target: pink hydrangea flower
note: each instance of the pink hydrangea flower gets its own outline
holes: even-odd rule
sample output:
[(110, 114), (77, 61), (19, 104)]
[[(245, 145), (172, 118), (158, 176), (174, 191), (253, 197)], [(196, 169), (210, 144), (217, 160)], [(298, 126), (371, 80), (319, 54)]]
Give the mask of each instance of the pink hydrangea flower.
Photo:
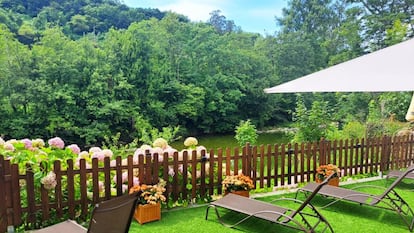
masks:
[(1, 136), (0, 138), (0, 145), (4, 145), (5, 142), (3, 138)]
[(57, 184), (56, 178), (56, 174), (52, 171), (47, 174), (49, 175), (47, 175), (41, 179), (41, 183), (42, 183), (45, 189), (49, 190), (55, 188)]
[[(127, 182), (128, 178), (128, 172), (123, 172), (122, 175), (122, 181), (120, 182), (124, 183)], [(113, 182), (116, 183), (117, 183), (117, 178), (116, 174), (113, 178)]]
[(140, 184), (139, 179), (138, 177), (134, 177), (133, 179), (133, 183), (134, 187), (135, 185), (139, 185)]
[(138, 164), (139, 163), (139, 159), (138, 155), (134, 155), (133, 158), (133, 164)]
[(32, 141), (29, 139), (25, 138), (25, 139), (20, 140), (25, 146), (26, 149), (31, 149), (32, 147)]
[(128, 185), (124, 184), (122, 186), (122, 192), (125, 193), (128, 191)]
[(41, 148), (45, 146), (45, 143), (43, 139), (35, 139), (33, 140), (32, 141), (32, 147)]
[(183, 165), (182, 164), (178, 166), (178, 170), (182, 175), (183, 171)]
[(165, 149), (164, 148), (164, 153), (167, 152), (169, 156), (169, 157), (173, 157), (174, 153), (179, 151), (177, 151), (177, 150), (169, 146)]
[(102, 151), (102, 152), (106, 158), (107, 157), (112, 158), (113, 154), (113, 152), (109, 149), (105, 149), (103, 150)]
[(81, 151), (78, 145), (74, 144), (72, 144), (66, 147), (69, 148), (73, 153), (78, 155)]
[(203, 146), (198, 146), (196, 147), (197, 153), (197, 154), (201, 154), (201, 153), (203, 150), (207, 152), (207, 149)]
[(97, 147), (92, 147), (89, 149), (89, 153), (93, 153), (92, 154), (96, 152), (100, 152), (103, 150), (101, 148)]
[(79, 159), (88, 159), (89, 157), (89, 153), (87, 151), (83, 151), (79, 153), (78, 156)]
[(13, 144), (9, 142), (5, 142), (3, 146), (4, 146), (4, 149), (10, 151), (14, 151), (15, 149), (15, 148)]
[(128, 172), (123, 172), (122, 175), (122, 181), (123, 183), (127, 182), (128, 178)]
[(94, 152), (91, 157), (92, 158), (96, 158), (100, 161), (104, 161), (105, 155), (102, 151), (98, 151), (100, 152)]
[(65, 145), (63, 140), (59, 137), (55, 137), (48, 140), (48, 142), (49, 146), (60, 149), (63, 149)]
[(139, 155), (140, 154), (145, 155), (145, 151), (140, 148), (139, 148), (137, 149), (136, 149), (134, 153), (134, 158), (135, 156), (138, 157)]
[(167, 145), (168, 147), (168, 143), (165, 139), (161, 138), (156, 138), (158, 139), (155, 139), (153, 143), (153, 147), (159, 147), (163, 149), (166, 149)]
[(176, 174), (175, 173), (172, 167), (170, 166), (168, 169), (168, 175), (172, 177)]

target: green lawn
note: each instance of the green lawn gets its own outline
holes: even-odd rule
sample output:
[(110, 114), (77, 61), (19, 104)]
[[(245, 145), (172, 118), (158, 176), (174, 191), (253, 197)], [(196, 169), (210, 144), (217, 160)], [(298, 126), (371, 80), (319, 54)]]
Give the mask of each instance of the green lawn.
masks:
[[(206, 222), (205, 217), (207, 205), (202, 206), (180, 209), (175, 209), (162, 212), (162, 220), (141, 225), (134, 220), (129, 232), (155, 232), (159, 233), (163, 232), (170, 233), (175, 232), (179, 233), (192, 232), (200, 233), (223, 232), (298, 232), (280, 225), (257, 219), (252, 218), (240, 225), (235, 229), (226, 228), (218, 222), (213, 208), (210, 209), (209, 219)], [(382, 233), (392, 233), (409, 232), (407, 227), (397, 213), (386, 210), (364, 206), (348, 202), (340, 202), (323, 209), (319, 209), (322, 214), (326, 217), (331, 224), (335, 232)], [(396, 191), (409, 203), (411, 207), (414, 207), (414, 182), (405, 179), (404, 183), (399, 184)], [(241, 216), (237, 213), (226, 211), (221, 211), (224, 216), (224, 219), (230, 223), (233, 222)], [(318, 207), (323, 206), (331, 201), (327, 198), (319, 195), (313, 199), (313, 204)], [(280, 195), (262, 197), (258, 199), (265, 201), (271, 201), (278, 198), (284, 197), (293, 198), (296, 193), (289, 193)], [(368, 182), (363, 184), (376, 185), (385, 187), (391, 181), (381, 180)], [(362, 183), (343, 186), (350, 187), (362, 184)], [(298, 198), (303, 200), (304, 196), (300, 194)], [(375, 191), (370, 189), (365, 191), (373, 192)], [(284, 205), (284, 203), (276, 203), (279, 205)]]

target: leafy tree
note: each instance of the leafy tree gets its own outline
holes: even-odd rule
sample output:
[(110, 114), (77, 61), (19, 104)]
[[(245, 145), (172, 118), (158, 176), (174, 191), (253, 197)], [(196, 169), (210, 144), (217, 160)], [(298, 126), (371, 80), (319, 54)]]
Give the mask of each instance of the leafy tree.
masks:
[(361, 18), (364, 29), (364, 41), (366, 41), (368, 45), (367, 50), (374, 51), (384, 47), (387, 45), (386, 41), (383, 39), (387, 37), (387, 30), (394, 28), (394, 24), (398, 19), (403, 24), (410, 25), (405, 36), (412, 37), (414, 32), (412, 21), (412, 16), (414, 12), (413, 4), (412, 0), (393, 1), (391, 0), (381, 1), (359, 0), (348, 0), (348, 2), (357, 6), (362, 10), (358, 18)]
[(408, 28), (404, 23), (403, 25), (399, 19), (397, 19), (394, 23), (393, 27), (389, 29), (386, 30), (386, 40), (385, 38), (386, 43), (388, 46), (396, 44), (402, 42), (407, 34)]
[(313, 102), (309, 110), (305, 105), (303, 97), (300, 95), (298, 95), (297, 106), (293, 115), (294, 126), (298, 129), (298, 133), (294, 137), (293, 141), (298, 142), (317, 141), (323, 138), (327, 137), (329, 131), (332, 131), (332, 123), (328, 109), (328, 103), (323, 101), (319, 101), (317, 100)]
[(219, 10), (215, 10), (210, 13), (210, 17), (208, 21), (208, 23), (212, 25), (218, 33), (222, 35), (222, 34), (240, 31), (240, 28), (236, 26), (233, 20), (227, 20), (225, 16), (221, 15), (221, 11)]
[(235, 138), (237, 141), (240, 147), (242, 147), (249, 143), (253, 146), (256, 142), (258, 137), (257, 131), (255, 125), (252, 124), (250, 120), (245, 120), (247, 121), (240, 121), (239, 125), (236, 127), (235, 134)]

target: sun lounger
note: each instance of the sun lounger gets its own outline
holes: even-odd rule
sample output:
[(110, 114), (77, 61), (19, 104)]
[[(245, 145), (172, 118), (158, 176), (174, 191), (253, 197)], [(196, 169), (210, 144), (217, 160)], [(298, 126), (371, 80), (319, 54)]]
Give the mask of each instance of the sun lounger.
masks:
[[(414, 219), (414, 213), (410, 206), (407, 203), (394, 189), (407, 175), (414, 171), (414, 164), (405, 171), (401, 173), (393, 183), (380, 194), (376, 195), (368, 193), (358, 191), (354, 189), (347, 189), (340, 187), (329, 186), (329, 185), (323, 187), (319, 190), (318, 194), (328, 197), (334, 198), (334, 200), (328, 204), (320, 208), (324, 208), (342, 200), (347, 201), (353, 202), (357, 203), (361, 205), (365, 205), (387, 209), (395, 212), (402, 218), (404, 222), (408, 227), (410, 231), (413, 231)], [(299, 192), (307, 193), (312, 192), (319, 187), (316, 183), (308, 183), (305, 187), (301, 188), (297, 191), (297, 196)], [(360, 186), (356, 188), (368, 187), (379, 188), (384, 189), (384, 187), (372, 186)]]
[(107, 232), (116, 233), (128, 233), (133, 214), (138, 200), (137, 193), (117, 197), (97, 204), (96, 204), (92, 214), (88, 229), (72, 220), (68, 220), (51, 226), (34, 231), (31, 232), (35, 233), (86, 233), (84, 232), (97, 233)]
[[(210, 208), (214, 208), (218, 219), (224, 226), (231, 227), (235, 227), (248, 219), (254, 217), (262, 219), (288, 227), (296, 229), (305, 232), (324, 232), (328, 231), (333, 232), (331, 225), (328, 222), (310, 202), (310, 201), (316, 194), (321, 187), (327, 184), (328, 180), (327, 178), (325, 181), (318, 185), (313, 193), (303, 202), (295, 199), (286, 199), (288, 198), (277, 199), (274, 201), (288, 200), (300, 203), (300, 206), (296, 209), (289, 208), (275, 205), (271, 203), (261, 201), (233, 194), (229, 194), (218, 200), (213, 202), (207, 207), (205, 219), (207, 220), (209, 211)], [(244, 214), (242, 218), (234, 224), (226, 224), (222, 219), (217, 208), (222, 208)]]
[[(395, 178), (400, 176), (405, 172), (403, 171), (397, 170), (393, 170), (389, 172), (386, 176), (388, 178)], [(410, 172), (412, 173), (409, 173), (403, 178), (414, 179), (414, 172)]]

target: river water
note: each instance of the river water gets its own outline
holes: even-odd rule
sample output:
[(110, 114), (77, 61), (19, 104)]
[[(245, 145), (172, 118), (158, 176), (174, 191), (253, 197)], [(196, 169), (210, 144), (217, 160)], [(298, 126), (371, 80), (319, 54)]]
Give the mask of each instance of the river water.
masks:
[[(197, 136), (198, 141), (198, 145), (201, 145), (207, 148), (207, 150), (214, 149), (223, 148), (221, 149), (230, 148), (232, 149), (238, 146), (237, 140), (234, 138), (234, 134), (229, 134), (227, 135), (213, 135)], [(260, 133), (256, 145), (266, 145), (270, 144), (270, 145), (286, 143), (290, 142), (290, 137), (284, 133), (280, 132), (274, 132), (272, 133)], [(172, 147), (178, 150), (181, 150), (185, 148), (183, 144), (184, 138), (171, 144)]]

